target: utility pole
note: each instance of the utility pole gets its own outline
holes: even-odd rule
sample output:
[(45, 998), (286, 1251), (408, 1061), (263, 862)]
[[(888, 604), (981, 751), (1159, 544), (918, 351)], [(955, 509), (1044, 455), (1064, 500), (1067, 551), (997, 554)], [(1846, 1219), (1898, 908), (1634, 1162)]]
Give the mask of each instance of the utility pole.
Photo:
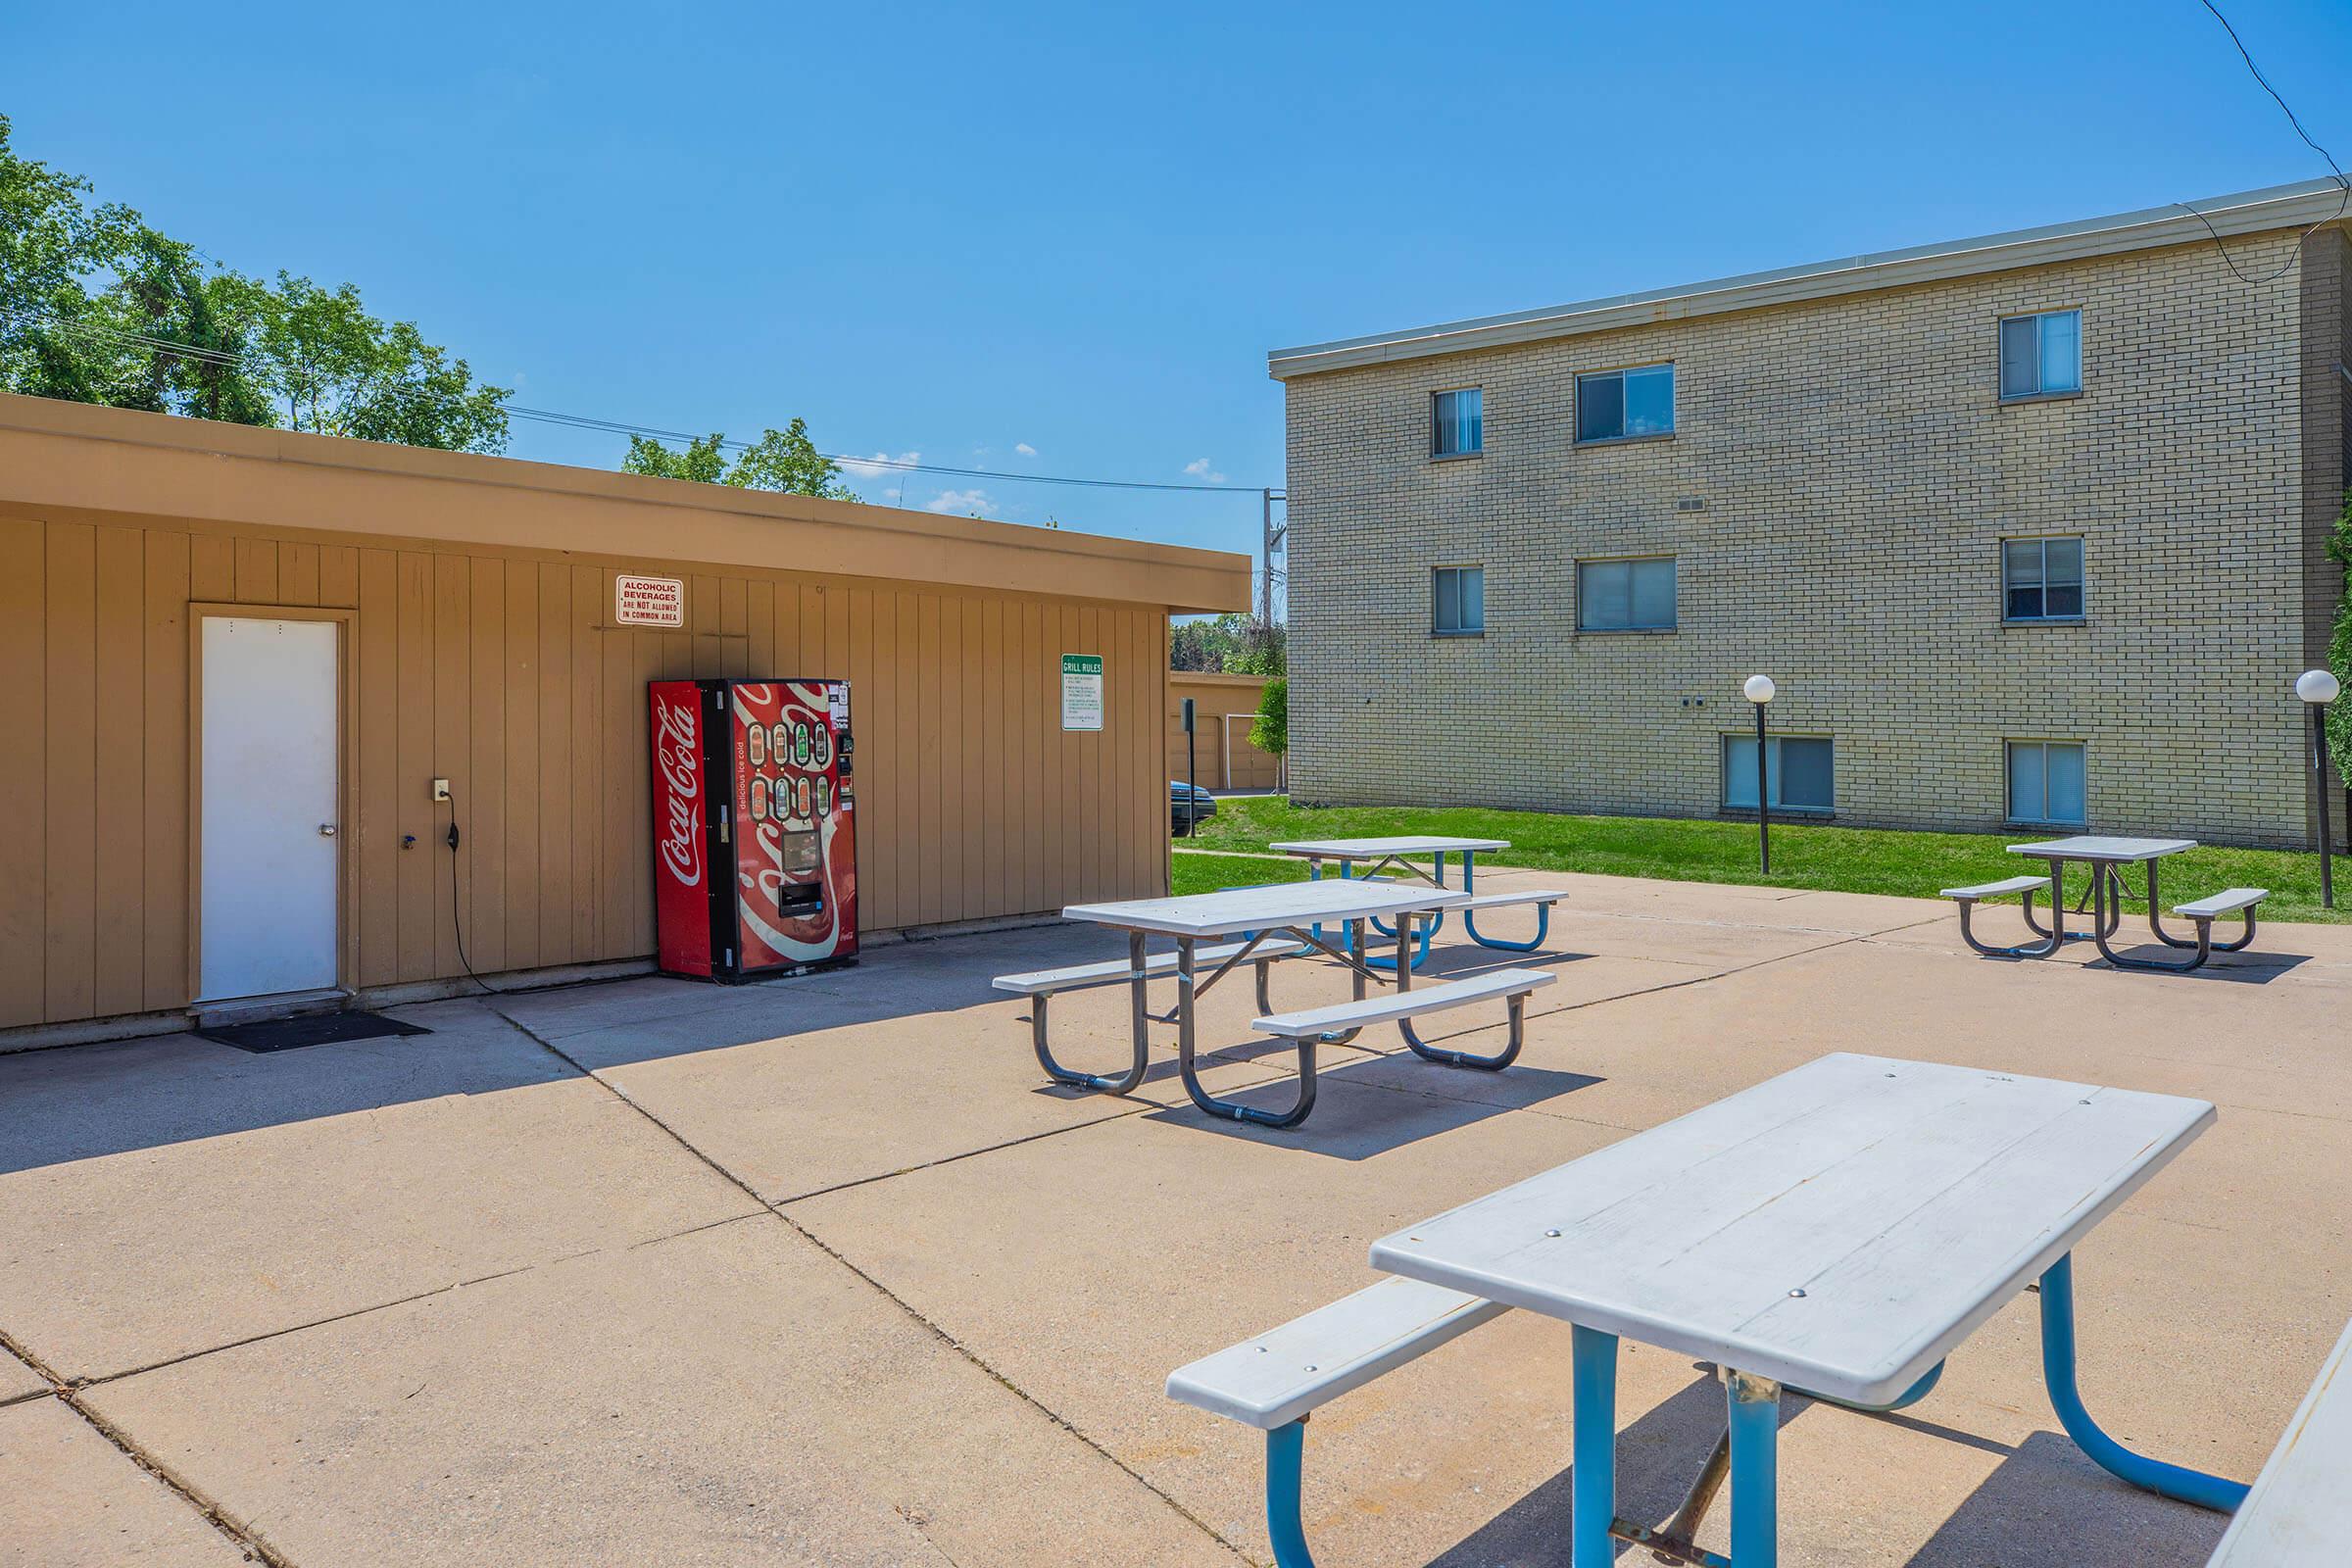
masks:
[(1259, 599), (1258, 620), (1262, 627), (1271, 628), (1274, 623), (1274, 559), (1277, 551), (1284, 550), (1288, 523), (1278, 529), (1272, 515), (1273, 505), (1277, 500), (1287, 503), (1287, 494), (1270, 488), (1261, 489), (1262, 570)]

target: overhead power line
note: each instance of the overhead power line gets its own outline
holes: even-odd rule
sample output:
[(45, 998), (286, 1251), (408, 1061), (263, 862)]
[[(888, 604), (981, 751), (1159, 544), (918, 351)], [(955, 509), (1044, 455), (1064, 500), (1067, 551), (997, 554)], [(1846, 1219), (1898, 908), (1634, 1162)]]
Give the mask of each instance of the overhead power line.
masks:
[[(854, 471), (879, 469), (1064, 486), (1148, 491), (1219, 493), (1240, 496), (1259, 496), (1264, 488), (1225, 483), (1149, 481), (1027, 473), (925, 463), (916, 460), (821, 453), (817, 456)], [(225, 368), (247, 368), (248, 357), (229, 351), (177, 342), (138, 332), (48, 315), (25, 315), (20, 318)], [(508, 416), (549, 425), (688, 443), (705, 438), (688, 432), (561, 411), (508, 405), (502, 410)], [(412, 395), (426, 390), (407, 383), (385, 383), (379, 390)], [(720, 437), (719, 447), (741, 451), (751, 451), (757, 443)]]
[(2176, 204), (2197, 217), (2212, 238), (2227, 267), (2243, 284), (2258, 285), (2277, 281), (2299, 263), (2302, 245), (2320, 227), (2343, 218), (2352, 207), (2352, 178), (2348, 178), (2332, 155), (2310, 135), (2295, 112), (2260, 69), (2231, 23), (2211, 0), (2199, 1), (2224, 28), (2251, 74), (2283, 112), (2299, 138), (2327, 162), (2340, 190), (2338, 212), (2312, 224), (2299, 235), (2295, 249), (2276, 270), (2259, 278), (2248, 277), (2237, 266), (2224, 240), (2205, 214), (2187, 202)]

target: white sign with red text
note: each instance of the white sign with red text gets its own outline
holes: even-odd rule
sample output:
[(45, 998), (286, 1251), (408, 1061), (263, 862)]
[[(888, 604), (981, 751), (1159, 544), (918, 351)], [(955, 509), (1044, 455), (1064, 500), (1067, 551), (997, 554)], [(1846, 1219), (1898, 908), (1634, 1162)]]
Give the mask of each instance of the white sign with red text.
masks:
[(685, 585), (682, 579), (625, 574), (618, 574), (615, 580), (615, 623), (621, 625), (642, 625), (676, 628), (684, 625)]

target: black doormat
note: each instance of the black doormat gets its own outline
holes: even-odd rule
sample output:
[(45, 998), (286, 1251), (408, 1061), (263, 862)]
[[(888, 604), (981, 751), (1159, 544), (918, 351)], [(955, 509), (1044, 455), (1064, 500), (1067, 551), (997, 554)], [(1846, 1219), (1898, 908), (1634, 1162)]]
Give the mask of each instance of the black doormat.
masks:
[(271, 1053), (310, 1046), (392, 1036), (419, 1035), (433, 1032), (423, 1027), (362, 1010), (345, 1010), (272, 1019), (228, 1026), (197, 1028), (194, 1033), (203, 1038), (256, 1054)]

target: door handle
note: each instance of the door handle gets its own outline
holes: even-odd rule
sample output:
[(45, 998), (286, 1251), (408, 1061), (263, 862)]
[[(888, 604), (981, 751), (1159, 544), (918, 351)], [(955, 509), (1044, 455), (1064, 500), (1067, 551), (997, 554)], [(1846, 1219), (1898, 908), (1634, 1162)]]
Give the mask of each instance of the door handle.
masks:
[(318, 828), (318, 832), (321, 836), (334, 837), (337, 833), (337, 827), (330, 823), (321, 823)]

